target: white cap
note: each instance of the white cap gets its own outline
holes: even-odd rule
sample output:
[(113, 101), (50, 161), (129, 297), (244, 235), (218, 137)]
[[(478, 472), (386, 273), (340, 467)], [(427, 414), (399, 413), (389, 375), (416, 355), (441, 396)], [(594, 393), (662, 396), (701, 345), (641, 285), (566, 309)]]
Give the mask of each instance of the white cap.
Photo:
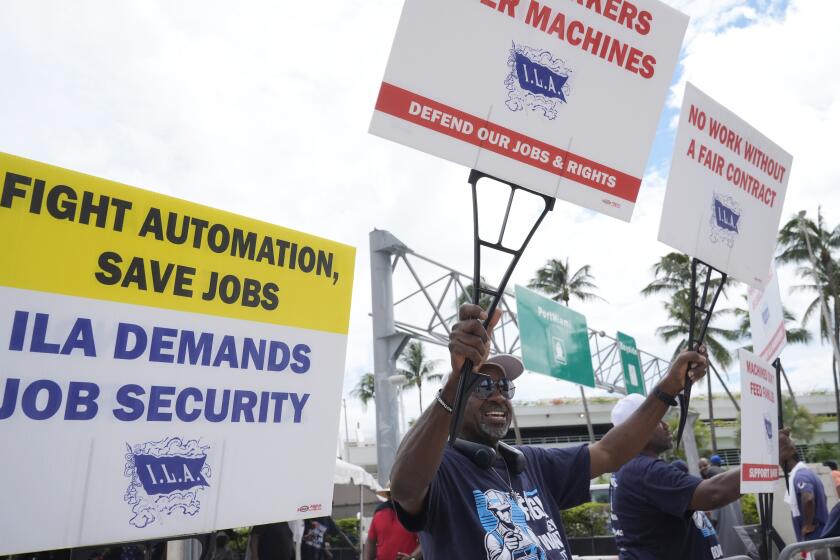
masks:
[(611, 420), (616, 427), (624, 422), (638, 409), (645, 400), (645, 396), (635, 393), (633, 393), (624, 397), (616, 403), (611, 412)]

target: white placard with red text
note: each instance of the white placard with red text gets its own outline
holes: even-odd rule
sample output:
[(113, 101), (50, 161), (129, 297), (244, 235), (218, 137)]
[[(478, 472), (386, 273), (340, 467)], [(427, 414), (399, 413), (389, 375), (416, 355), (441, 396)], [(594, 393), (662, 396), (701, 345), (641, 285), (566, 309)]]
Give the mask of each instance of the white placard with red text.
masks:
[(753, 349), (764, 360), (771, 362), (777, 358), (787, 343), (783, 311), (777, 275), (774, 267), (769, 277), (769, 281), (763, 291), (750, 287), (747, 294), (749, 306), (750, 327)]
[(590, 2), (590, 7), (565, 0), (406, 0), (370, 126), (372, 133), (520, 185), (628, 221), (631, 215), (689, 17), (656, 0)]
[(763, 288), (776, 244), (777, 233), (793, 157), (744, 121), (691, 84), (687, 82), (667, 186), (659, 233), (659, 240), (753, 287)]
[(778, 414), (776, 373), (772, 365), (754, 354), (743, 349), (739, 349), (741, 373), (741, 493), (758, 493), (773, 492), (779, 474), (778, 455)]

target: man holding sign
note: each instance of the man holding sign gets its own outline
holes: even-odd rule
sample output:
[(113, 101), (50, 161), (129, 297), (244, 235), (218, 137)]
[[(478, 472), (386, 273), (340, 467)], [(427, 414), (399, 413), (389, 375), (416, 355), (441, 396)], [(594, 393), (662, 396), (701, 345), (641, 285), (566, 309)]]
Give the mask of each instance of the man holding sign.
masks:
[[(527, 446), (513, 448), (498, 441), (508, 432), (512, 416), (513, 380), (524, 371), (521, 362), (513, 356), (494, 356), (488, 360), (490, 337), (482, 323), (487, 314), (477, 305), (462, 305), (459, 322), (453, 326), (450, 342), (452, 371), (437, 398), (405, 436), (392, 471), (392, 494), (400, 520), (407, 529), (420, 532), (424, 558), (512, 559), (519, 558), (566, 560), (571, 558), (559, 511), (589, 501), (589, 480), (607, 472), (612, 472), (639, 453), (667, 410), (671, 400), (682, 388), (687, 376), (695, 380), (704, 376), (707, 361), (704, 352), (681, 352), (666, 375), (628, 419), (594, 444), (562, 449), (545, 449)], [(467, 441), (451, 447), (446, 446), (452, 404), (463, 363), (469, 358), (483, 376), (469, 396), (460, 437)], [(497, 313), (491, 322), (490, 333), (501, 314)]]
[[(621, 558), (702, 560), (723, 558), (723, 553), (715, 529), (704, 512), (720, 508), (739, 499), (739, 470), (731, 470), (705, 480), (691, 475), (659, 459), (659, 455), (673, 447), (672, 435), (664, 422), (659, 422), (640, 454), (626, 464), (611, 478), (611, 491), (612, 525)], [(640, 394), (630, 394), (616, 404), (611, 414), (615, 430), (629, 420), (644, 401)]]

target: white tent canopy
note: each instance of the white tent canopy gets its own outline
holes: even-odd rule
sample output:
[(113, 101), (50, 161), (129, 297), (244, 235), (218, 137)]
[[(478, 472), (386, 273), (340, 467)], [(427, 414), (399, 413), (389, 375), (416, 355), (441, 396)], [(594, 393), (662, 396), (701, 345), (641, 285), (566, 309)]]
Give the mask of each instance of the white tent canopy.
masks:
[(377, 480), (361, 467), (336, 458), (336, 464), (334, 478), (333, 517), (337, 519), (345, 517), (356, 516), (358, 512), (363, 516), (371, 514), (380, 501), (376, 494), (377, 491), (382, 489)]
[(381, 487), (373, 476), (361, 467), (339, 459), (336, 460), (334, 480), (334, 484), (339, 485), (362, 485), (366, 486), (375, 492), (382, 489)]

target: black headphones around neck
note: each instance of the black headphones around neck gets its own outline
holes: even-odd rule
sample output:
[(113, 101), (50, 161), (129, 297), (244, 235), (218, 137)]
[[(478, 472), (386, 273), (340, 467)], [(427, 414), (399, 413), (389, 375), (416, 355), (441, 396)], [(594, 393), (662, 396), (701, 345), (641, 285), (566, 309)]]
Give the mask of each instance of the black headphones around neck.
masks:
[(513, 475), (517, 475), (525, 470), (527, 462), (525, 455), (519, 450), (501, 441), (498, 442), (498, 452), (491, 447), (487, 445), (459, 438), (454, 442), (453, 447), (459, 452), (468, 458), (478, 467), (482, 469), (490, 469), (497, 459), (497, 455), (501, 455), (507, 467)]

